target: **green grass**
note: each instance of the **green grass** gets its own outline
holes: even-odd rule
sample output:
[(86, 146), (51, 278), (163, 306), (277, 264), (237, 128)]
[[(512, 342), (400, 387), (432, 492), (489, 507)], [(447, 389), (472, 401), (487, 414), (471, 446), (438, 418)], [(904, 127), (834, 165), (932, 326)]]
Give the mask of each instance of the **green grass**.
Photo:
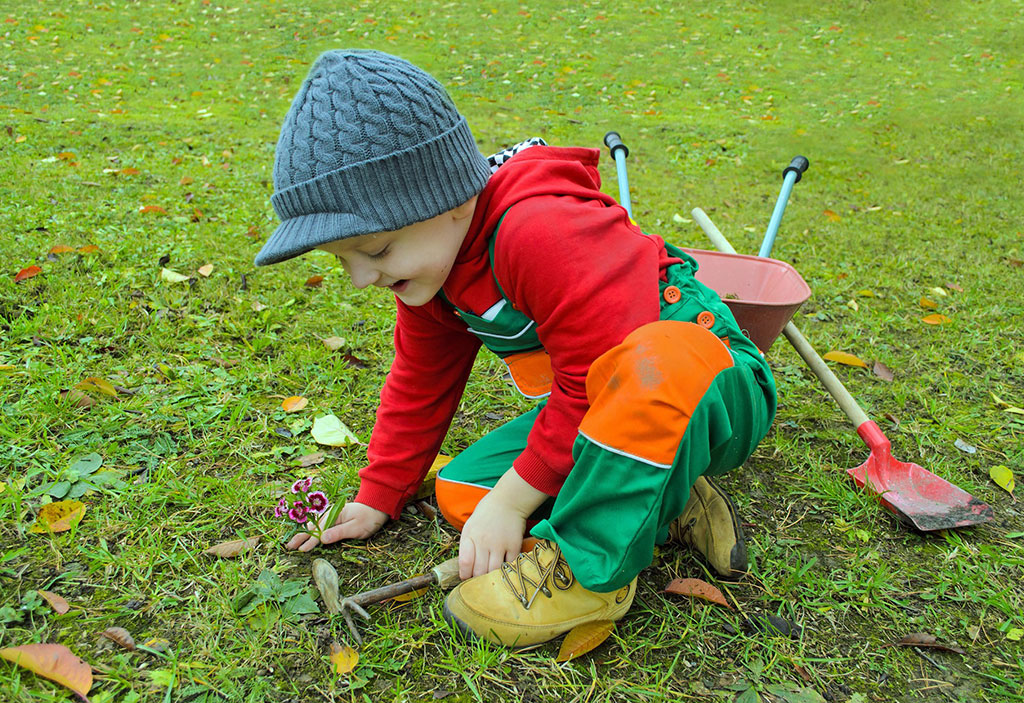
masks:
[[(92, 701), (492, 700), (567, 701), (735, 700), (741, 678), (769, 702), (769, 685), (799, 683), (834, 701), (1024, 701), (1024, 653), (1012, 630), (1022, 630), (1022, 510), (987, 477), (994, 464), (1024, 472), (1024, 423), (990, 396), (1024, 407), (1024, 322), (1020, 180), (1023, 6), (1016, 0), (967, 3), (718, 3), (713, 10), (679, 5), (405, 3), (211, 3), (8, 4), (0, 15), (0, 482), (0, 607), (27, 608), (0, 627), (0, 647), (43, 641), (64, 643), (96, 669)], [(918, 463), (993, 505), (994, 523), (956, 533), (921, 535), (907, 530), (846, 484), (844, 472), (868, 454), (848, 423), (784, 340), (769, 352), (782, 396), (777, 424), (750, 462), (726, 480), (749, 526), (751, 576), (723, 588), (747, 616), (779, 615), (801, 625), (794, 639), (748, 633), (735, 613), (660, 593), (671, 577), (707, 576), (691, 555), (664, 547), (641, 577), (637, 602), (606, 644), (569, 664), (555, 664), (556, 643), (521, 653), (458, 642), (440, 617), (440, 593), (401, 605), (375, 607), (355, 672), (332, 677), (326, 657), (330, 641), (346, 639), (344, 624), (320, 615), (285, 621), (273, 607), (240, 618), (231, 604), (266, 569), (308, 581), (312, 556), (284, 552), (270, 505), (292, 480), (307, 473), (294, 460), (316, 449), (305, 429), (317, 413), (334, 412), (365, 441), (391, 352), (392, 303), (381, 293), (355, 292), (327, 256), (315, 255), (257, 271), (251, 259), (274, 226), (269, 183), (278, 126), (310, 63), (321, 50), (346, 46), (383, 48), (424, 66), (450, 88), (485, 153), (536, 134), (555, 144), (599, 146), (606, 130), (618, 129), (628, 145), (634, 214), (643, 226), (682, 246), (708, 247), (688, 212), (702, 206), (741, 252), (756, 252), (780, 183), (780, 171), (797, 152), (810, 157), (812, 169), (794, 191), (774, 255), (795, 264), (815, 293), (796, 320), (816, 350), (844, 350), (895, 370), (892, 384), (848, 366), (835, 371), (893, 441), (895, 457)], [(455, 553), (452, 529), (408, 512), (372, 540), (320, 551), (338, 566), (346, 594), (405, 577)], [(128, 485), (86, 495), (87, 514), (76, 530), (52, 536), (27, 533), (43, 500), (32, 492), (93, 451)], [(453, 453), (528, 406), (503, 385), (498, 364), (482, 356), (445, 447)], [(339, 497), (354, 490), (364, 453), (357, 447), (335, 451), (313, 471)], [(1, 662), (5, 701), (66, 700), (65, 689)], [(130, 390), (81, 410), (58, 395), (91, 375)], [(123, 651), (98, 636), (111, 625), (172, 643), (163, 656)], [(237, 560), (213, 560), (201, 551), (222, 540), (258, 535), (262, 546)], [(967, 655), (884, 646), (914, 631), (966, 649)], [(61, 617), (31, 599), (37, 588), (57, 592), (73, 606)], [(953, 322), (936, 328), (923, 323), (923, 295)], [(161, 257), (195, 281), (173, 285), (160, 280)], [(294, 394), (311, 400), (302, 413), (285, 414), (279, 400)], [(91, 246), (99, 252), (46, 257), (53, 245)], [(32, 264), (44, 273), (16, 284), (13, 276)], [(344, 336), (344, 349), (331, 354), (319, 340)], [(606, 190), (615, 193), (615, 172), (604, 158)], [(974, 455), (954, 448), (957, 438), (978, 447)], [(320, 289), (302, 285), (315, 274), (326, 277)]]

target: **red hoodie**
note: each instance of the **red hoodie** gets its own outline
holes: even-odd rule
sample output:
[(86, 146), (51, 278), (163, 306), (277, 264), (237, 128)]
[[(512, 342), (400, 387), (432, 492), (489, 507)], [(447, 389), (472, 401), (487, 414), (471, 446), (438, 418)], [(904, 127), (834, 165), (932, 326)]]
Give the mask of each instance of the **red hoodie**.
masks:
[[(533, 487), (556, 496), (573, 465), (571, 450), (581, 420), (588, 407), (584, 380), (592, 362), (637, 327), (659, 319), (658, 285), (667, 267), (679, 260), (667, 255), (661, 238), (643, 234), (613, 198), (599, 191), (598, 150), (537, 146), (522, 151), (498, 168), (478, 198), (471, 225), (442, 291), (455, 307), (480, 315), (501, 299), (495, 276), (513, 306), (536, 322), (538, 337), (549, 354), (554, 377), (551, 394), (529, 434), (527, 446), (513, 464), (517, 473)], [(369, 465), (360, 472), (361, 486), (355, 500), (397, 517), (406, 501), (415, 493), (440, 447), (462, 395), (480, 343), (439, 296), (425, 305), (412, 308), (397, 300), (394, 361), (385, 383), (368, 452)], [(503, 215), (492, 272), (488, 251), (489, 238)]]

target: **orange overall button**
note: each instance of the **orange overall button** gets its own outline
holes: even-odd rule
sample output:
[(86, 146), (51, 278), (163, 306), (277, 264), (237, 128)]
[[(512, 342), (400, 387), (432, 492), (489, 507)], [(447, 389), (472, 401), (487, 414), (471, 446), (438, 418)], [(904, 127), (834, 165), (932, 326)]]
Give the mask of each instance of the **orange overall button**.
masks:
[(669, 304), (673, 304), (677, 302), (681, 299), (681, 292), (678, 287), (670, 285), (671, 286), (666, 287), (663, 293), (664, 300)]
[(696, 320), (697, 324), (707, 329), (711, 329), (715, 323), (715, 318), (714, 314), (708, 311), (703, 311), (697, 316)]

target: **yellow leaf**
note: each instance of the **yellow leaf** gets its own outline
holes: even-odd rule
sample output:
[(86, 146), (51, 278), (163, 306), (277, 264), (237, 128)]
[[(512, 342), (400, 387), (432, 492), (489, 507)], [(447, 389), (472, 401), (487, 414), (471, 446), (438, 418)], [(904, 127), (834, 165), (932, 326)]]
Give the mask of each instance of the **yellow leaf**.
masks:
[(287, 412), (297, 412), (302, 410), (308, 405), (308, 401), (306, 398), (299, 396), (292, 396), (284, 399), (282, 402), (282, 408)]
[(930, 289), (933, 293), (939, 297), (945, 297), (949, 295), (946, 290), (940, 287), (934, 287)]
[(556, 659), (557, 662), (565, 662), (593, 650), (608, 638), (614, 629), (614, 622), (609, 620), (599, 620), (581, 624), (570, 630), (563, 641)]
[(198, 269), (198, 273), (204, 277), (209, 277), (214, 269), (214, 264), (207, 264), (202, 266)]
[(70, 246), (66, 245), (55, 245), (50, 249), (49, 253), (56, 255), (73, 252), (74, 248)]
[(867, 297), (875, 297), (875, 293), (870, 289), (863, 289), (856, 292), (856, 296)]
[(436, 477), (439, 470), (454, 458), (443, 454), (438, 454), (430, 467), (414, 497), (413, 500), (422, 500), (434, 494), (435, 490)]
[(920, 306), (924, 308), (937, 309), (937, 303), (925, 297), (921, 297), (919, 301)]
[(331, 446), (345, 446), (359, 443), (357, 438), (334, 414), (315, 418), (311, 432), (314, 440), (320, 444)]
[(86, 506), (82, 502), (72, 500), (55, 502), (42, 506), (36, 519), (29, 532), (38, 534), (43, 533), (56, 533), (70, 530), (80, 522), (86, 510)]
[(161, 279), (170, 283), (178, 283), (188, 281), (189, 277), (167, 268), (161, 268)]
[(87, 377), (77, 384), (74, 388), (85, 391), (96, 391), (112, 397), (118, 397), (118, 392), (109, 381), (98, 377)]
[(831, 222), (837, 222), (842, 218), (838, 214), (833, 211), (827, 209), (823, 211), (823, 215)]
[(1016, 414), (1024, 415), (1024, 409), (1013, 406), (1000, 398), (993, 393), (989, 392), (997, 404), (998, 405), (1003, 407), (1005, 412)]
[(329, 349), (333, 351), (337, 350), (345, 345), (345, 339), (341, 337), (335, 336), (322, 339), (323, 344)]
[(922, 318), (922, 322), (931, 325), (937, 325), (946, 324), (952, 322), (951, 318), (950, 318), (945, 315), (936, 313), (937, 314), (932, 314)]
[(1007, 467), (1003, 465), (999, 465), (990, 468), (989, 474), (993, 481), (1002, 488), (1012, 495), (1015, 487), (1015, 480), (1012, 471)]
[(868, 368), (866, 363), (854, 355), (845, 352), (837, 351), (831, 351), (824, 354), (824, 359), (837, 362), (846, 365), (864, 368)]
[(81, 255), (82, 254), (94, 253), (99, 251), (99, 246), (90, 244), (79, 248), (78, 251)]
[(6, 659), (19, 666), (58, 683), (85, 698), (92, 685), (91, 666), (73, 654), (66, 646), (55, 644), (30, 644), (0, 649), (0, 658)]
[(429, 591), (429, 587), (423, 587), (425, 588), (418, 589), (392, 597), (390, 600), (394, 602), (408, 602), (421, 597)]
[(330, 646), (331, 653), (329, 657), (335, 673), (341, 675), (351, 672), (357, 664), (359, 660), (359, 655), (357, 651), (347, 645), (343, 646), (333, 641)]

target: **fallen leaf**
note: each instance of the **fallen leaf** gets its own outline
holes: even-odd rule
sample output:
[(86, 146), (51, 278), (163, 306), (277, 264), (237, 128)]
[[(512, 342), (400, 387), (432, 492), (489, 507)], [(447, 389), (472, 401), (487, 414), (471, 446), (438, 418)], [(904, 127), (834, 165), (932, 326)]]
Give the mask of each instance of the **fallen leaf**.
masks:
[(213, 546), (203, 551), (203, 554), (224, 558), (232, 558), (248, 552), (255, 548), (259, 543), (261, 538), (257, 536), (245, 539), (226, 541)]
[(325, 459), (325, 452), (316, 452), (299, 457), (299, 466), (304, 468), (322, 463)]
[(110, 640), (130, 651), (134, 651), (136, 648), (134, 639), (130, 633), (124, 628), (120, 627), (110, 627), (102, 632), (101, 636)]
[(434, 494), (435, 489), (436, 477), (440, 469), (448, 463), (454, 458), (443, 454), (438, 454), (432, 464), (425, 476), (419, 488), (414, 496), (413, 500), (421, 500)]
[(614, 629), (614, 622), (609, 620), (599, 620), (581, 624), (569, 631), (562, 643), (556, 659), (557, 662), (565, 662), (582, 655), (594, 649), (606, 640), (611, 634)]
[(333, 336), (326, 338), (322, 339), (323, 344), (329, 349), (333, 351), (337, 350), (346, 344), (345, 339), (341, 337)]
[(977, 448), (970, 444), (958, 438), (954, 441), (954, 446), (958, 449), (968, 454), (974, 454), (977, 452)]
[(773, 614), (767, 615), (757, 615), (747, 618), (744, 624), (749, 631), (764, 633), (775, 636), (799, 637), (801, 631), (800, 627), (786, 619)]
[(959, 285), (955, 283), (950, 282), (945, 284), (947, 288), (960, 292), (963, 292), (964, 289)]
[(41, 589), (37, 591), (50, 605), (57, 614), (65, 614), (70, 610), (70, 606), (64, 598), (58, 595), (48, 591)]
[(1005, 412), (1016, 414), (1024, 415), (1024, 409), (1013, 406), (1000, 398), (993, 393), (990, 393), (996, 403), (1003, 408)]
[(866, 363), (854, 355), (845, 352), (837, 351), (830, 351), (823, 355), (824, 359), (837, 362), (846, 365), (864, 368), (868, 368)]
[(50, 249), (48, 253), (56, 255), (73, 252), (74, 248), (70, 246), (64, 245), (55, 245)]
[(110, 382), (102, 378), (91, 376), (84, 379), (75, 386), (76, 389), (84, 391), (95, 391), (113, 397), (118, 397), (118, 392)]
[(167, 212), (163, 207), (154, 205), (146, 205), (139, 208), (139, 213), (153, 213), (164, 214)]
[(946, 297), (949, 295), (944, 288), (938, 287), (933, 287), (929, 290), (939, 297)]
[(393, 602), (408, 602), (419, 598), (426, 594), (430, 589), (428, 586), (415, 590), (400, 594), (388, 599)]
[(0, 657), (53, 681), (77, 693), (85, 699), (92, 685), (92, 675), (90, 666), (74, 654), (65, 646), (57, 644), (30, 644), (0, 649)]
[(875, 361), (872, 371), (875, 375), (885, 381), (890, 382), (894, 381), (894, 373), (883, 363), (879, 361)]
[(876, 297), (874, 292), (870, 289), (863, 289), (856, 292), (856, 296), (867, 297)]
[(357, 651), (347, 645), (343, 646), (333, 641), (330, 646), (330, 654), (329, 658), (336, 674), (343, 675), (352, 671), (359, 661), (359, 655)]
[(77, 251), (81, 254), (85, 254), (94, 253), (99, 251), (99, 246), (90, 244), (79, 248)]
[(282, 408), (287, 412), (297, 412), (303, 410), (308, 404), (308, 400), (301, 396), (292, 396), (284, 399), (282, 402)]
[(980, 635), (981, 631), (981, 627), (978, 625), (970, 625), (965, 629), (968, 635), (972, 641), (976, 641)]
[(316, 558), (312, 564), (312, 574), (314, 582), (329, 613), (336, 614), (341, 612), (339, 581), (338, 573), (331, 563), (321, 558)]
[(1012, 641), (1020, 641), (1024, 636), (1024, 629), (1016, 628), (1012, 628), (1006, 632), (1006, 638)]
[(936, 313), (937, 314), (932, 314), (922, 318), (922, 322), (931, 325), (938, 325), (950, 323), (953, 321), (945, 315)]
[(304, 285), (309, 288), (320, 287), (324, 279), (324, 277), (320, 275), (315, 275), (310, 277), (306, 280)]
[(895, 642), (882, 646), (886, 647), (895, 646), (902, 646), (923, 647), (937, 649), (956, 653), (964, 655), (966, 652), (960, 648), (953, 645), (949, 645), (938, 642), (936, 636), (928, 633), (912, 633)]
[(346, 363), (347, 363), (355, 368), (362, 369), (368, 368), (369, 364), (353, 355), (354, 354), (344, 354), (343, 357)]
[(187, 276), (167, 268), (161, 268), (161, 279), (170, 283), (179, 283), (189, 281), (189, 276)]
[(851, 298), (846, 304), (849, 308), (856, 312), (859, 311), (859, 305), (856, 300)]
[(214, 264), (207, 264), (198, 268), (197, 272), (204, 277), (209, 277), (214, 269)]
[(315, 441), (320, 444), (339, 447), (359, 443), (358, 439), (333, 413), (325, 416), (315, 418), (311, 432)]
[(43, 533), (57, 533), (70, 530), (80, 522), (86, 511), (86, 506), (77, 500), (55, 502), (44, 505), (40, 510), (35, 522), (29, 530), (29, 532), (38, 534)]
[(1015, 479), (1011, 470), (1007, 467), (1003, 465), (991, 467), (989, 471), (990, 478), (999, 486), (1005, 490), (1013, 496), (1013, 492), (1015, 488)]
[(251, 309), (255, 312), (261, 311), (267, 308), (268, 306), (257, 301), (254, 301), (251, 305)]
[(40, 274), (42, 270), (38, 265), (32, 265), (22, 269), (15, 275), (14, 282), (17, 283)]
[(925, 297), (921, 297), (919, 301), (919, 305), (924, 308), (933, 309), (937, 309), (938, 305), (933, 301)]
[(841, 217), (836, 213), (828, 209), (824, 209), (822, 214), (826, 217), (829, 221), (834, 222), (840, 221)]
[(96, 400), (80, 390), (76, 389), (62, 390), (59, 394), (62, 399), (66, 400), (75, 406), (81, 408), (89, 408), (96, 404)]
[(139, 649), (148, 650), (152, 650), (152, 652), (163, 653), (170, 649), (170, 641), (164, 638), (152, 638), (142, 643), (144, 644), (138, 646)]
[(696, 578), (686, 578), (672, 580), (665, 588), (665, 592), (697, 598), (721, 605), (729, 609), (733, 609), (720, 590), (714, 586)]

